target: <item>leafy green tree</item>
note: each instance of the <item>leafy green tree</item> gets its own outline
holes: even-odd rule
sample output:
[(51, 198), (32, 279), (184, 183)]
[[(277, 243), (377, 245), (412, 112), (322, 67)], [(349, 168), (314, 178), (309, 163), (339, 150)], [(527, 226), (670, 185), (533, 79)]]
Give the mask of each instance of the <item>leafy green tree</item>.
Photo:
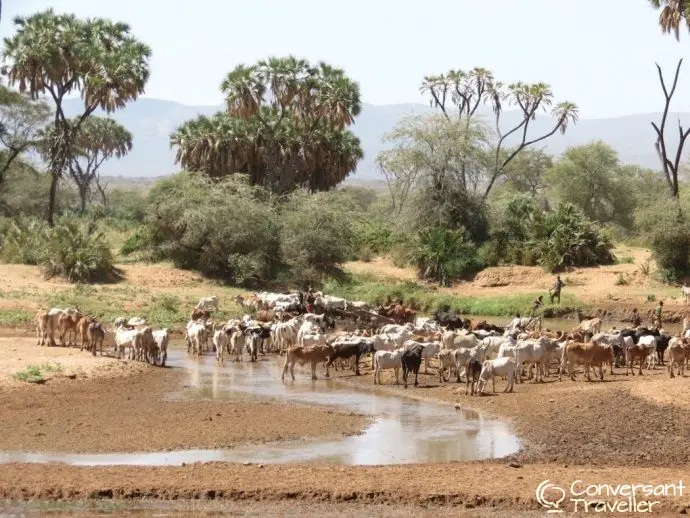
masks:
[[(489, 105), (494, 113), (496, 140), (492, 142), (489, 150), (491, 158), (487, 164), (483, 198), (487, 199), (496, 181), (507, 173), (507, 168), (522, 150), (549, 138), (557, 132), (564, 133), (569, 125), (576, 122), (578, 118), (578, 107), (570, 102), (562, 102), (553, 106), (553, 93), (549, 85), (544, 83), (527, 84), (520, 82), (511, 84), (507, 86), (496, 80), (491, 72), (482, 68), (476, 68), (469, 72), (452, 70), (446, 74), (425, 77), (420, 90), (431, 97), (431, 105), (439, 108), (444, 116), (450, 120), (454, 116), (469, 124), (478, 117), (478, 108)], [(550, 110), (554, 121), (552, 129), (541, 135), (533, 137), (529, 132), (531, 123), (539, 113)], [(516, 106), (520, 115), (518, 122), (512, 127), (505, 130), (501, 127), (501, 116), (506, 106)], [(507, 151), (507, 138), (518, 138), (518, 144)]]
[(35, 101), (26, 96), (0, 85), (0, 147), (0, 184), (1, 186), (8, 171), (15, 161), (31, 150), (35, 149), (41, 140), (40, 131), (47, 121), (51, 110), (44, 101)]
[(327, 276), (337, 276), (341, 273), (338, 268), (339, 264), (347, 260), (353, 251), (354, 235), (352, 221), (356, 206), (353, 199), (339, 192), (310, 194), (303, 190), (292, 192), (289, 198), (280, 208), (279, 218), (281, 229), (281, 258), (289, 270), (291, 279), (301, 284), (307, 283), (318, 284)]
[[(49, 142), (47, 156), (51, 180), (47, 219), (51, 226), (54, 219), (58, 182), (64, 176), (74, 152), (74, 142), (81, 125), (98, 107), (109, 113), (123, 107), (143, 93), (149, 74), (150, 48), (131, 36), (129, 25), (100, 18), (80, 19), (73, 14), (56, 14), (51, 8), (27, 17), (15, 17), (16, 33), (10, 38), (4, 38), (3, 57), (8, 64), (3, 68), (10, 85), (18, 85), (20, 92), (26, 92), (34, 99), (47, 94), (55, 105), (52, 137)], [(65, 97), (78, 91), (83, 101), (83, 112), (72, 121), (64, 114), (63, 105)]]
[(240, 65), (227, 75), (220, 88), (226, 97), (227, 110), (210, 117), (202, 116), (184, 123), (170, 136), (170, 145), (176, 149), (176, 160), (185, 170), (203, 172), (212, 177), (220, 177), (236, 173), (248, 174), (252, 183), (282, 193), (301, 187), (314, 191), (327, 190), (341, 182), (356, 169), (357, 163), (363, 156), (359, 141), (346, 127), (352, 124), (361, 107), (359, 87), (340, 70), (322, 62), (315, 66), (304, 60), (291, 57), (271, 58), (251, 66)]
[(506, 167), (506, 187), (513, 192), (524, 193), (534, 196), (542, 194), (545, 188), (545, 176), (547, 172), (553, 165), (553, 159), (549, 154), (540, 149), (531, 149), (527, 148), (522, 150)]
[(140, 247), (150, 248), (155, 258), (172, 260), (177, 267), (196, 269), (209, 276), (223, 278), (238, 284), (274, 279), (279, 261), (279, 227), (276, 222), (275, 210), (267, 194), (263, 189), (249, 185), (247, 180), (236, 175), (218, 182), (212, 182), (202, 175), (191, 173), (182, 173), (156, 182), (148, 194), (146, 225), (130, 244), (137, 242)]
[(476, 122), (468, 126), (462, 121), (436, 115), (402, 119), (384, 139), (392, 148), (381, 152), (377, 158), (377, 165), (386, 178), (389, 188), (394, 212), (408, 232), (437, 227), (467, 231), (473, 241), (481, 241), (486, 238), (488, 229), (485, 204), (476, 191), (481, 180), (486, 161), (486, 155), (483, 146), (487, 138), (486, 128)]
[(596, 141), (589, 144), (569, 148), (547, 173), (546, 182), (557, 199), (571, 203), (583, 211), (587, 218), (602, 223), (615, 222), (627, 228), (632, 226), (635, 201), (628, 171), (620, 165), (616, 151), (603, 141)]

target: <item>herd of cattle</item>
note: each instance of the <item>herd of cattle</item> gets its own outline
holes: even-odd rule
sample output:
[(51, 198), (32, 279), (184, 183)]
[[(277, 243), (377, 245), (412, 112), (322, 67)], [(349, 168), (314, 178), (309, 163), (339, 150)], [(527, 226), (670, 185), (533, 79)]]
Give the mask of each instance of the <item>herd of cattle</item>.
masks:
[[(247, 297), (238, 296), (234, 301), (251, 314), (216, 325), (211, 318), (220, 305), (217, 296), (201, 298), (184, 330), (188, 353), (201, 357), (205, 350), (215, 351), (217, 363), (224, 364), (226, 352), (233, 361), (241, 361), (246, 353), (253, 362), (263, 353), (285, 353), (282, 380), (289, 371), (294, 381), (294, 364), (310, 364), (312, 379), (317, 379), (316, 366), (323, 364), (327, 378), (330, 368), (344, 368), (344, 360), (351, 360), (351, 368), (359, 375), (360, 359), (371, 354), (374, 383), (380, 383), (382, 370), (393, 370), (398, 385), (400, 370), (405, 388), (412, 373), (416, 387), (421, 364), (428, 371), (432, 358), (437, 362), (439, 381), (446, 382), (452, 374), (459, 383), (465, 377), (466, 393), (483, 393), (490, 379), (495, 393), (495, 377), (506, 379), (505, 392), (512, 392), (515, 381), (522, 384), (524, 376), (540, 383), (555, 367), (559, 381), (565, 371), (573, 381), (575, 365), (583, 365), (585, 378), (591, 381), (590, 370), (598, 369), (599, 378), (603, 381), (605, 364), (612, 370), (624, 364), (627, 373), (643, 375), (643, 368), (654, 369), (657, 363), (667, 366), (670, 377), (674, 377), (674, 367), (681, 376), (690, 355), (690, 318), (685, 318), (682, 334), (673, 337), (662, 330), (639, 328), (601, 332), (602, 321), (598, 318), (583, 321), (570, 333), (543, 331), (541, 318), (517, 318), (505, 327), (463, 319), (446, 308), (430, 317), (417, 318), (416, 313), (399, 303), (373, 308), (363, 302), (353, 302), (316, 293), (315, 312), (306, 312), (300, 294), (263, 293)], [(76, 309), (54, 309), (38, 312), (36, 320), (39, 345), (55, 345), (56, 332), (62, 345), (77, 345), (78, 336), (82, 346), (95, 355), (97, 348), (101, 353), (107, 330), (102, 323)], [(115, 320), (113, 331), (116, 357), (121, 359), (127, 350), (130, 359), (165, 365), (169, 338), (168, 329), (155, 330), (142, 318)], [(358, 329), (351, 332), (336, 330), (335, 318), (353, 314)]]

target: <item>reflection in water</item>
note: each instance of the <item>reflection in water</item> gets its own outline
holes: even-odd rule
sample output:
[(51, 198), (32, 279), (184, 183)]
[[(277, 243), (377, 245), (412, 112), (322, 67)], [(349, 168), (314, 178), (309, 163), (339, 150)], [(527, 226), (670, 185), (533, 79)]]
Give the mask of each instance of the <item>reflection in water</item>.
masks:
[(229, 450), (204, 450), (126, 454), (76, 455), (13, 453), (0, 453), (0, 462), (63, 462), (78, 465), (171, 465), (203, 461), (218, 461), (272, 463), (307, 462), (350, 464), (389, 464), (457, 461), (501, 457), (519, 450), (519, 442), (505, 423), (486, 419), (474, 410), (464, 409), (459, 411), (447, 406), (426, 403), (359, 390), (334, 380), (310, 380), (304, 369), (300, 371), (296, 381), (280, 382), (281, 362), (276, 358), (261, 357), (259, 362), (226, 363), (223, 367), (217, 365), (214, 357), (188, 358), (184, 351), (173, 351), (170, 362), (172, 366), (186, 369), (188, 390), (170, 395), (170, 398), (231, 400), (246, 394), (304, 403), (344, 407), (354, 412), (377, 416), (363, 434), (326, 441), (321, 440), (240, 446)]

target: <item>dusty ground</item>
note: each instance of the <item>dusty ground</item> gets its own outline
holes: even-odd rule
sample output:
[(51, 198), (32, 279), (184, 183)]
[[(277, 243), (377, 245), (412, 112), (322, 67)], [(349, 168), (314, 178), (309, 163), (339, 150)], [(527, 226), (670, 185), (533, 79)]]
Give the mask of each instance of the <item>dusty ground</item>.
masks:
[[(603, 383), (565, 380), (560, 383), (551, 377), (545, 384), (518, 384), (514, 393), (483, 397), (464, 396), (464, 386), (453, 383), (439, 384), (434, 368), (430, 374), (420, 376), (421, 388), (394, 386), (389, 372), (380, 391), (401, 396), (439, 400), (510, 419), (526, 450), (503, 460), (429, 465), (367, 467), (296, 465), (251, 465), (211, 463), (159, 468), (120, 467), (87, 468), (58, 465), (5, 465), (0, 471), (0, 500), (66, 500), (101, 499), (132, 502), (143, 500), (232, 500), (236, 506), (245, 501), (260, 514), (274, 510), (307, 509), (333, 503), (347, 515), (395, 516), (398, 511), (411, 515), (430, 509), (442, 512), (492, 508), (508, 512), (539, 510), (534, 494), (539, 483), (546, 479), (566, 486), (579, 479), (591, 483), (669, 483), (678, 479), (690, 481), (690, 415), (683, 397), (689, 383), (687, 378), (668, 379), (661, 367), (640, 377), (625, 376), (620, 369)], [(0, 450), (123, 451), (133, 442), (154, 449), (231, 446), (259, 433), (267, 440), (344, 432), (362, 426), (361, 418), (284, 405), (196, 402), (192, 404), (162, 401), (162, 395), (175, 390), (177, 381), (174, 371), (152, 368), (150, 373), (127, 377), (84, 380), (52, 380), (46, 386), (18, 388), (0, 402)], [(343, 381), (374, 389), (368, 363), (364, 361), (360, 378), (341, 370), (337, 374)], [(675, 511), (690, 504), (688, 495), (663, 500), (656, 510)], [(125, 405), (103, 405), (114, 392)], [(257, 406), (267, 411), (257, 414)]]
[[(124, 451), (150, 451), (199, 448), (228, 448), (244, 442), (269, 442), (307, 437), (323, 437), (357, 433), (366, 425), (366, 417), (322, 408), (269, 402), (243, 401), (222, 402), (216, 401), (189, 402), (164, 399), (168, 395), (182, 390), (180, 370), (154, 367), (135, 362), (122, 362), (109, 358), (98, 358), (93, 361), (89, 353), (54, 347), (51, 356), (56, 363), (70, 365), (77, 358), (83, 359), (86, 367), (75, 380), (58, 372), (43, 386), (16, 382), (10, 387), (0, 387), (0, 451), (37, 451), (102, 453)], [(31, 362), (31, 351), (38, 351), (42, 358), (44, 349), (33, 346), (25, 339), (15, 339), (13, 348), (24, 351), (20, 354)], [(79, 371), (66, 366), (64, 372)], [(7, 346), (0, 341), (0, 348)]]
[[(690, 394), (688, 378), (669, 379), (663, 368), (641, 377), (624, 376), (622, 368), (603, 382), (585, 383), (580, 372), (576, 381), (547, 379), (547, 383), (516, 385), (515, 393), (481, 397), (464, 396), (464, 386), (453, 383), (439, 385), (436, 371), (420, 376), (421, 388), (394, 387), (387, 372), (381, 392), (440, 401), (473, 408), (510, 421), (526, 449), (506, 460), (434, 465), (355, 467), (301, 465), (263, 466), (217, 463), (155, 468), (114, 467), (92, 468), (57, 465), (5, 465), (0, 470), (0, 499), (33, 500), (113, 500), (116, 506), (150, 500), (182, 500), (180, 512), (211, 512), (231, 512), (261, 515), (300, 514), (376, 516), (463, 515), (486, 516), (486, 512), (513, 516), (522, 512), (543, 515), (535, 498), (535, 489), (544, 478), (566, 486), (578, 478), (593, 483), (669, 483), (680, 478), (690, 483)], [(0, 450), (18, 449), (85, 452), (131, 451), (131, 443), (149, 450), (201, 447), (230, 447), (251, 437), (264, 441), (357, 432), (364, 424), (364, 417), (330, 413), (324, 409), (275, 404), (164, 401), (163, 396), (179, 387), (173, 370), (112, 362), (72, 350), (34, 348), (32, 337), (0, 339), (3, 356), (0, 377)], [(633, 257), (634, 263), (565, 273), (567, 288), (581, 300), (606, 307), (653, 306), (645, 303), (648, 293), (664, 299), (671, 310), (685, 310), (675, 288), (662, 288), (639, 270), (646, 252), (630, 249), (617, 255)], [(220, 288), (185, 271), (172, 277), (169, 266), (125, 266), (126, 283), (115, 286), (97, 286), (93, 295), (106, 302), (113, 296), (135, 310), (141, 297), (174, 292), (185, 304), (213, 290), (227, 304), (238, 290)], [(489, 296), (548, 289), (553, 278), (536, 268), (487, 269), (472, 282), (450, 288), (458, 293)], [(0, 308), (29, 307), (32, 311), (46, 291), (73, 290), (62, 282), (44, 282), (33, 268), (0, 265), (0, 278), (10, 278), (0, 302)], [(7, 379), (9, 373), (30, 363), (59, 362), (63, 370), (43, 386), (26, 386)], [(404, 278), (414, 272), (392, 268), (387, 262), (350, 263), (347, 268), (391, 278)], [(362, 362), (362, 377), (338, 372), (344, 383), (352, 383), (374, 390), (368, 362)], [(690, 505), (687, 491), (682, 497), (663, 499), (660, 509), (673, 513)], [(620, 273), (630, 282), (625, 286), (614, 285)]]
[[(19, 387), (25, 387), (26, 383), (14, 379), (13, 374), (24, 370), (31, 365), (39, 366), (46, 381), (68, 378), (75, 379), (104, 378), (108, 379), (148, 372), (152, 367), (140, 362), (118, 362), (109, 357), (93, 356), (78, 348), (56, 347), (39, 347), (35, 345), (37, 339), (27, 337), (25, 333), (18, 333), (14, 330), (10, 333), (0, 329), (0, 349), (3, 359), (0, 363), (0, 389), (15, 389)], [(10, 334), (15, 336), (6, 336)]]

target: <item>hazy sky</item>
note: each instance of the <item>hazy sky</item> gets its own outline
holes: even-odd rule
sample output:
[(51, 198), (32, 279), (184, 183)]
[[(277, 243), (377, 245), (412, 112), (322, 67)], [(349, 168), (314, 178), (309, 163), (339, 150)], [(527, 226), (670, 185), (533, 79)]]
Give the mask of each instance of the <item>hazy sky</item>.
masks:
[[(190, 104), (220, 104), (222, 100), (218, 87), (225, 74), (239, 63), (250, 63), (269, 56), (293, 54), (344, 68), (360, 84), (364, 102), (380, 105), (407, 102), (425, 102), (417, 90), (424, 75), (480, 66), (490, 69), (502, 81), (550, 82), (558, 100), (572, 100), (580, 106), (582, 117), (592, 118), (656, 111), (661, 107), (662, 98), (654, 65), (656, 60), (670, 72), (678, 58), (690, 56), (690, 33), (682, 33), (680, 44), (671, 36), (662, 36), (657, 24), (657, 14), (646, 0), (244, 0), (4, 0), (0, 35), (7, 36), (13, 32), (12, 18), (18, 14), (28, 14), (51, 6), (57, 11), (73, 12), (80, 16), (106, 17), (130, 23), (134, 34), (153, 48), (152, 73), (145, 95)], [(687, 61), (673, 110), (690, 112), (690, 60)]]

